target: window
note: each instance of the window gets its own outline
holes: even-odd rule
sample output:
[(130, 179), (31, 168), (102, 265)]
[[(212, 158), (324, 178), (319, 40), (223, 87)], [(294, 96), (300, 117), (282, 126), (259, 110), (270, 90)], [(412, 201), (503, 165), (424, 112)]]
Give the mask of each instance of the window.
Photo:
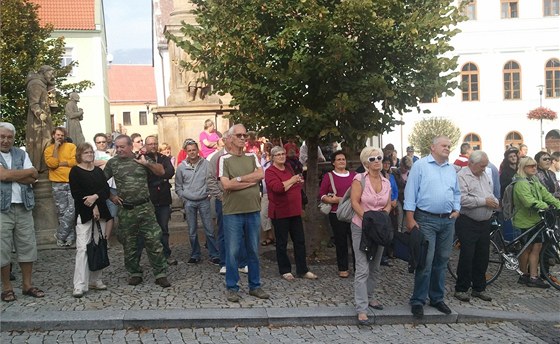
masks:
[(504, 66), (503, 74), (504, 90), (504, 99), (508, 100), (515, 99), (521, 99), (521, 77), (520, 68), (518, 63), (514, 61), (508, 61)]
[(475, 64), (471, 63), (467, 63), (462, 67), (461, 78), (462, 100), (465, 101), (479, 101), (479, 74), (478, 69)]
[(140, 111), (139, 114), (139, 124), (142, 125), (147, 125), (147, 112), (145, 111)]
[(480, 137), (478, 134), (472, 133), (470, 133), (466, 135), (463, 141), (465, 143), (469, 143), (472, 149), (475, 150), (480, 150), (481, 148), (481, 142)]
[[(61, 57), (60, 61), (60, 65), (61, 67), (65, 67), (69, 65), (73, 62), (73, 48), (65, 48), (65, 52), (64, 53)], [(69, 76), (74, 76), (75, 74), (74, 68), (73, 67), (69, 74)]]
[(546, 98), (560, 98), (560, 59), (551, 59), (546, 63), (545, 74), (546, 87), (545, 94)]
[(512, 146), (519, 147), (522, 143), (523, 145), (523, 139), (520, 133), (516, 131), (511, 131), (506, 135), (505, 144), (505, 150)]
[(468, 17), (469, 20), (476, 20), (476, 0), (472, 0), (467, 3), (464, 8), (464, 12), (463, 14)]
[(543, 15), (546, 16), (558, 16), (560, 13), (560, 0), (543, 0)]
[(123, 112), (123, 125), (131, 125), (131, 119), (130, 112)]
[(501, 0), (501, 18), (517, 18), (518, 16), (518, 0)]

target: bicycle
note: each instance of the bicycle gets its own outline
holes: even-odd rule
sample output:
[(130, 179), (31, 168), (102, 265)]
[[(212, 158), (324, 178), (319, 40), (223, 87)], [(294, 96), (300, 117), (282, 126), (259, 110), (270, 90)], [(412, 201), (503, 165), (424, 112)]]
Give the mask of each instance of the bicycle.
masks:
[[(503, 270), (504, 266), (509, 270), (513, 270), (522, 275), (519, 265), (519, 258), (525, 249), (534, 242), (537, 237), (542, 236), (543, 240), (543, 245), (540, 254), (540, 272), (542, 277), (552, 286), (560, 291), (560, 231), (557, 224), (558, 219), (557, 210), (551, 209), (539, 211), (541, 221), (531, 228), (526, 230), (514, 239), (508, 242), (504, 238), (501, 225), (495, 215), (492, 220), (492, 227), (490, 235), (490, 244), (488, 268), (486, 274), (486, 284), (489, 285), (497, 279)], [(454, 239), (452, 251), (448, 264), (448, 270), (454, 279), (456, 280), (457, 263), (459, 258), (460, 246), (459, 239)]]

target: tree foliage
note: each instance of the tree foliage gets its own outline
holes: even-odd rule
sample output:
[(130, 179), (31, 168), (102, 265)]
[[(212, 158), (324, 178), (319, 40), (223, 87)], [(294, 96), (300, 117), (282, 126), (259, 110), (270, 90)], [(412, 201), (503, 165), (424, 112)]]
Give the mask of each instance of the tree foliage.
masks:
[[(37, 15), (38, 5), (32, 3), (27, 0), (2, 0), (1, 12), (2, 24), (0, 28), (0, 61), (1, 65), (0, 74), (1, 85), (0, 106), (0, 115), (3, 121), (11, 122), (17, 129), (16, 144), (23, 144), (25, 137), (25, 128), (27, 113), (26, 78), (29, 73), (38, 70), (41, 65), (50, 65), (55, 69), (57, 92), (57, 100), (60, 105), (59, 108), (63, 109), (69, 93), (73, 91), (79, 92), (93, 85), (90, 81), (84, 81), (72, 84), (63, 84), (76, 62), (63, 67), (60, 66), (60, 60), (65, 51), (64, 37), (51, 38), (52, 26), (41, 27)], [(57, 125), (63, 123), (64, 112), (53, 113), (53, 123)]]
[(459, 141), (461, 134), (460, 129), (455, 126), (453, 122), (447, 119), (433, 117), (429, 118), (423, 119), (415, 125), (412, 132), (409, 136), (409, 141), (415, 148), (420, 150), (422, 156), (430, 155), (430, 147), (434, 138), (438, 136), (446, 136), (451, 140), (452, 150), (456, 146)]

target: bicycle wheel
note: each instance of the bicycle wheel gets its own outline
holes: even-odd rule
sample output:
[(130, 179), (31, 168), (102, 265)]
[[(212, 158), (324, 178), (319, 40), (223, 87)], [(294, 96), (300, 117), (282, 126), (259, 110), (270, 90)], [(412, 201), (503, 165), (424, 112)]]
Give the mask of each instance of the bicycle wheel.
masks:
[(551, 242), (546, 242), (540, 254), (540, 262), (541, 274), (548, 282), (551, 285), (558, 290), (560, 290), (560, 244)]
[[(495, 281), (498, 277), (502, 271), (504, 266), (504, 260), (496, 243), (491, 240), (490, 242), (488, 267), (486, 273), (486, 284), (488, 285)], [(448, 270), (452, 277), (456, 280), (457, 278), (456, 272), (460, 254), (460, 243), (457, 238), (453, 243), (451, 254), (448, 263)]]

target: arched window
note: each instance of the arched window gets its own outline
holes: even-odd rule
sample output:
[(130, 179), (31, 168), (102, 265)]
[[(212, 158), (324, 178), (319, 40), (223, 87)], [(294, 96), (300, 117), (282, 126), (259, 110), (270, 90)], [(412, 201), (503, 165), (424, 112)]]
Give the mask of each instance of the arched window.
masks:
[(545, 98), (560, 98), (560, 60), (555, 58), (554, 58), (547, 61), (545, 69), (545, 79), (546, 83)]
[(521, 134), (519, 132), (515, 131), (511, 131), (506, 135), (505, 142), (505, 149), (509, 148), (511, 146), (519, 147), (523, 142), (523, 138)]
[(479, 135), (475, 133), (470, 133), (466, 135), (463, 140), (464, 143), (469, 143), (472, 149), (475, 150), (480, 150), (481, 148), (481, 140)]
[(504, 66), (503, 72), (504, 92), (504, 99), (508, 100), (515, 99), (521, 99), (521, 73), (520, 68), (518, 63), (514, 61), (508, 61)]
[(473, 63), (468, 62), (462, 67), (461, 78), (462, 100), (465, 101), (479, 101), (479, 74), (477, 66)]

